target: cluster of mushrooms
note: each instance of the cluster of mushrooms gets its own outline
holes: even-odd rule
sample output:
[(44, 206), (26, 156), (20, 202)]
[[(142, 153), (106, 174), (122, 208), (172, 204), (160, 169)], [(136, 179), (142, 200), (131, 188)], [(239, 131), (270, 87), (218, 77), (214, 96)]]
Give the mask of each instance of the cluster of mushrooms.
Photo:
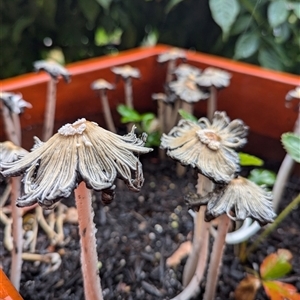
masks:
[[(166, 150), (168, 156), (185, 166), (189, 165), (198, 171), (197, 193), (191, 192), (185, 199), (189, 206), (196, 210), (193, 248), (183, 275), (184, 291), (173, 299), (189, 299), (199, 292), (199, 284), (203, 277), (208, 260), (210, 260), (204, 299), (209, 300), (214, 298), (220, 264), (226, 236), (232, 221), (243, 220), (249, 217), (255, 219), (262, 225), (273, 221), (275, 214), (272, 207), (272, 194), (239, 175), (240, 167), (238, 154), (236, 150), (245, 145), (248, 128), (241, 120), (230, 120), (226, 113), (216, 111), (216, 101), (217, 90), (228, 86), (231, 75), (221, 70), (208, 68), (203, 71), (187, 64), (176, 65), (176, 59), (185, 59), (185, 52), (178, 49), (173, 50), (158, 57), (160, 63), (168, 62), (168, 70), (165, 87), (165, 93), (154, 94), (152, 98), (158, 101), (158, 115), (162, 132), (161, 148)], [(109, 108), (106, 92), (115, 86), (103, 79), (93, 82), (91, 88), (99, 92), (105, 115), (108, 130), (100, 127), (94, 122), (82, 118), (71, 124), (64, 125), (53, 135), (56, 83), (60, 75), (69, 83), (71, 75), (62, 67), (52, 62), (37, 62), (34, 67), (38, 70), (46, 70), (50, 75), (43, 137), (42, 141), (36, 137), (34, 145), (30, 152), (21, 148), (19, 130), (13, 132), (18, 135), (15, 145), (10, 142), (1, 143), (0, 179), (19, 177), (21, 192), (12, 203), (17, 207), (22, 208), (34, 205), (47, 210), (59, 205), (59, 201), (75, 192), (81, 247), (81, 258), (85, 295), (86, 299), (103, 299), (98, 271), (95, 232), (90, 190), (101, 191), (103, 202), (108, 203), (114, 198), (115, 182), (117, 178), (123, 180), (129, 189), (136, 192), (140, 191), (144, 181), (142, 166), (138, 155), (147, 153), (153, 150), (145, 146), (147, 134), (137, 137), (134, 126), (123, 136), (118, 135)], [(1, 94), (3, 116), (6, 120), (6, 128), (16, 128), (14, 114), (31, 105), (19, 95), (11, 94)], [(115, 67), (112, 71), (124, 79), (126, 105), (133, 108), (132, 89), (132, 78), (140, 78), (140, 71), (129, 66)], [(208, 107), (207, 118), (200, 118), (198, 122), (182, 119), (178, 121), (177, 109), (181, 108), (193, 113), (193, 104), (202, 99), (208, 99)], [(217, 218), (218, 229), (210, 259), (208, 253), (210, 221)], [(169, 114), (170, 118), (163, 118), (164, 114)], [(6, 132), (13, 140), (12, 133)], [(166, 120), (174, 122), (165, 124)]]

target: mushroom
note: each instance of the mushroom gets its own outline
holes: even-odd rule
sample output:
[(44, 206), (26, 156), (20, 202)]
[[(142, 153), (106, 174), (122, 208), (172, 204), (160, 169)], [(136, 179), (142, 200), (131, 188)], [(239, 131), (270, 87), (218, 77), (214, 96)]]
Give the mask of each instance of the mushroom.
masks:
[[(235, 150), (246, 143), (246, 135), (248, 129), (241, 120), (236, 120), (230, 121), (225, 112), (216, 112), (211, 123), (207, 118), (200, 118), (197, 123), (187, 120), (180, 120), (177, 126), (172, 129), (168, 135), (163, 134), (161, 141), (161, 147), (167, 150), (167, 154), (172, 158), (179, 161), (184, 165), (189, 165), (197, 169), (200, 174), (198, 177), (197, 192), (202, 198), (213, 190), (213, 182), (224, 185), (229, 183), (240, 169), (239, 164), (239, 158)], [(209, 224), (204, 221), (206, 207), (202, 206), (195, 217), (193, 246), (191, 254), (186, 263), (183, 276), (183, 283), (185, 288), (181, 294), (173, 299), (186, 299), (192, 296), (198, 288), (200, 282), (204, 274), (208, 252)], [(218, 234), (215, 240), (214, 249), (224, 244), (222, 237), (226, 235), (230, 223), (229, 218), (225, 215), (220, 222), (218, 228)], [(212, 283), (212, 290), (215, 287), (213, 282), (217, 280), (217, 275), (215, 279), (210, 279)], [(210, 260), (213, 265), (215, 257)]]
[(214, 113), (217, 109), (217, 90), (225, 87), (229, 86), (230, 82), (231, 74), (227, 72), (217, 68), (211, 67), (207, 67), (197, 79), (197, 83), (201, 86), (204, 87), (208, 87), (210, 90), (210, 96), (208, 102), (207, 112), (207, 116), (209, 120), (212, 120)]
[[(75, 189), (75, 198), (78, 211), (78, 219), (81, 249), (81, 256), (85, 295), (87, 300), (94, 299), (103, 299), (101, 289), (99, 277), (94, 274), (98, 274), (95, 232), (91, 202), (91, 194), (88, 189), (99, 191), (113, 188), (115, 179), (119, 177), (126, 183), (129, 189), (136, 192), (140, 190), (144, 180), (141, 161), (133, 153), (142, 154), (153, 150), (144, 146), (147, 135), (143, 135), (141, 139), (136, 137), (133, 127), (131, 132), (124, 136), (117, 135), (100, 127), (95, 123), (83, 118), (71, 124), (67, 124), (60, 128), (57, 133), (44, 143), (37, 138), (34, 149), (16, 163), (11, 163), (9, 167), (0, 173), (3, 177), (23, 175), (22, 186), (23, 195), (18, 199), (17, 205), (21, 207), (30, 205), (36, 202), (47, 210), (53, 208), (57, 202), (66, 197)], [(136, 174), (132, 179), (132, 172)]]
[[(279, 169), (273, 189), (274, 198), (273, 201), (273, 207), (275, 211), (277, 211), (279, 206), (280, 201), (282, 198), (283, 191), (289, 176), (295, 164), (295, 162), (292, 157), (288, 154), (286, 154), (283, 160)], [(298, 112), (298, 116), (294, 126), (294, 131), (293, 129), (294, 134), (300, 135), (300, 107), (299, 103), (300, 99), (300, 86), (298, 86), (294, 89), (289, 91), (286, 95), (287, 106), (290, 106), (290, 102), (294, 99), (298, 100), (297, 107)]]
[(43, 132), (43, 140), (46, 141), (52, 136), (53, 132), (55, 115), (56, 97), (56, 87), (59, 77), (62, 76), (65, 82), (69, 83), (71, 79), (70, 78), (70, 74), (67, 69), (66, 69), (61, 65), (51, 60), (47, 61), (45, 60), (42, 60), (34, 62), (34, 67), (35, 71), (39, 71), (43, 70), (49, 74), (50, 78), (47, 89), (47, 96), (45, 112), (45, 116)]
[(107, 97), (107, 90), (112, 90), (116, 87), (103, 79), (98, 79), (91, 84), (91, 89), (97, 91), (99, 93), (102, 104), (104, 115), (104, 116), (106, 123), (108, 129), (113, 132), (116, 133), (116, 129), (113, 120), (111, 113), (110, 108)]

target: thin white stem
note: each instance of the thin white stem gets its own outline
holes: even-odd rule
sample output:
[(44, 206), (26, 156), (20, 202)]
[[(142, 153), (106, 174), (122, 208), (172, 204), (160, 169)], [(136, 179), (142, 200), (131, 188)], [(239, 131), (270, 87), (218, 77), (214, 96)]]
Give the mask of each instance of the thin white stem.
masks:
[(55, 116), (56, 98), (56, 81), (55, 79), (51, 77), (48, 83), (47, 91), (47, 95), (45, 111), (45, 116), (43, 132), (43, 141), (45, 142), (52, 136), (53, 132)]
[(21, 145), (21, 137), (22, 139), (21, 129), (20, 118), (18, 114), (14, 113), (12, 115), (12, 120), (14, 124), (14, 128), (19, 142), (19, 145)]
[(104, 116), (106, 123), (107, 126), (110, 131), (116, 133), (116, 129), (114, 124), (108, 100), (106, 91), (105, 90), (101, 90), (99, 91), (102, 104), (104, 115)]
[(132, 80), (129, 76), (128, 78), (126, 78), (124, 82), (125, 98), (126, 105), (130, 108), (134, 108), (133, 102), (132, 85)]
[(220, 268), (222, 263), (222, 259), (224, 251), (226, 244), (225, 240), (231, 221), (227, 214), (224, 214), (219, 217), (218, 232), (213, 244), (212, 254), (211, 252), (210, 260), (207, 277), (206, 284), (205, 292), (203, 300), (210, 300), (215, 299), (216, 288), (219, 276)]
[(210, 89), (210, 96), (208, 100), (207, 109), (207, 116), (210, 121), (212, 121), (214, 114), (217, 108), (217, 88), (215, 86), (211, 86)]
[(173, 76), (176, 66), (176, 60), (170, 60), (167, 65), (166, 84), (170, 83), (172, 81), (174, 74)]
[[(206, 233), (209, 232), (210, 223), (204, 221), (204, 214), (206, 210), (206, 206), (202, 206), (196, 214), (194, 221), (194, 229), (193, 244), (191, 253), (187, 260), (183, 273), (183, 285), (187, 287), (193, 277), (195, 273), (197, 268), (205, 269), (207, 261), (207, 257), (204, 256), (200, 258), (200, 254), (206, 253), (205, 247), (207, 247), (208, 243), (209, 235)], [(213, 183), (206, 177), (200, 174), (198, 174), (197, 192), (200, 196), (204, 196), (213, 189)], [(198, 270), (197, 273), (202, 275), (196, 279), (200, 282), (202, 279), (203, 273), (205, 271)], [(200, 264), (199, 259), (203, 260)]]
[(76, 204), (78, 211), (78, 219), (80, 240), (81, 250), (81, 267), (83, 276), (84, 290), (86, 300), (102, 300), (103, 298), (98, 267), (98, 262), (96, 244), (96, 239), (95, 235), (96, 231), (95, 225), (93, 221), (94, 213), (92, 209), (92, 202), (91, 193), (86, 187), (84, 182), (81, 182), (78, 187), (75, 191), (75, 196)]
[(9, 111), (9, 110), (0, 100), (0, 106), (1, 104), (2, 103), (2, 112), (4, 123), (4, 127), (6, 134), (7, 138), (16, 145), (20, 145), (20, 141), (17, 134), (12, 117)]

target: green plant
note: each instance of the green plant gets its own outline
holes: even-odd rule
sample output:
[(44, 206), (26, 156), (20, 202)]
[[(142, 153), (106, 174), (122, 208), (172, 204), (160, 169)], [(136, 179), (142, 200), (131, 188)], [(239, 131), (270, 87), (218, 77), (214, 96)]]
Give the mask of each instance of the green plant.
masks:
[(300, 163), (300, 150), (299, 152), (300, 146), (300, 136), (294, 133), (290, 133), (284, 133), (282, 136), (281, 140), (285, 149), (290, 156), (297, 162)]
[(154, 146), (158, 147), (160, 144), (160, 140), (161, 134), (155, 114), (151, 113), (145, 113), (141, 114), (134, 109), (130, 108), (125, 105), (121, 104), (117, 106), (117, 110), (121, 117), (121, 123), (125, 124), (128, 123), (133, 123), (136, 125), (138, 133), (146, 132), (148, 136), (147, 141), (145, 145), (148, 147)]
[(283, 299), (298, 300), (300, 299), (300, 295), (297, 291), (296, 287), (291, 284), (283, 282), (283, 278), (291, 272), (292, 268), (291, 261), (292, 257), (292, 253), (285, 249), (280, 249), (275, 253), (271, 254), (266, 257), (261, 264), (259, 272), (252, 270), (248, 270), (250, 274), (247, 274), (246, 278), (241, 281), (235, 291), (235, 299), (242, 300), (250, 300), (255, 299), (256, 294), (261, 285), (271, 300), (278, 300)]

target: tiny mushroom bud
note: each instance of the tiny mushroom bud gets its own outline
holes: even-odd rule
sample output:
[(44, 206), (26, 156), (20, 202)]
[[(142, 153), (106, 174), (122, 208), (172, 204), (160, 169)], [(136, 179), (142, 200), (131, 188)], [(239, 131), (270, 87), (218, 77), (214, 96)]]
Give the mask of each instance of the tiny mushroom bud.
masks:
[(62, 76), (64, 80), (68, 83), (71, 80), (70, 77), (71, 76), (68, 70), (60, 64), (59, 64), (54, 61), (50, 60), (48, 61), (44, 60), (42, 60), (34, 62), (34, 67), (35, 71), (45, 70), (54, 80), (58, 80), (58, 76)]
[[(84, 181), (87, 187), (98, 191), (108, 189), (112, 189), (116, 177), (120, 178), (127, 184), (128, 188), (134, 191), (139, 191), (144, 181), (142, 170), (142, 165), (135, 153), (139, 154), (151, 152), (153, 149), (144, 147), (145, 137), (137, 138), (134, 132), (135, 127), (133, 127), (131, 132), (124, 136), (120, 136), (104, 129), (98, 126), (96, 123), (87, 121), (83, 118), (71, 124), (67, 124), (60, 128), (57, 134), (53, 135), (45, 144), (36, 138), (37, 142), (32, 151), (15, 163), (7, 164), (5, 170), (0, 173), (5, 177), (23, 175), (22, 183), (23, 187), (23, 195), (18, 199), (17, 204), (20, 207), (28, 206), (37, 202), (45, 208), (50, 209), (62, 198), (68, 197), (81, 181)], [(132, 178), (132, 171), (134, 171), (136, 178)]]
[(32, 105), (28, 102), (23, 99), (22, 94), (19, 93), (19, 94), (8, 92), (0, 92), (0, 98), (3, 102), (6, 107), (8, 108), (11, 113), (19, 114), (23, 113), (24, 109), (27, 108), (32, 108)]
[(228, 183), (239, 169), (239, 157), (234, 149), (241, 147), (246, 143), (246, 138), (248, 127), (240, 120), (236, 120), (230, 121), (225, 112), (216, 112), (211, 123), (207, 118), (200, 118), (197, 123), (187, 120), (180, 120), (177, 126), (172, 129), (168, 135), (164, 134), (161, 139), (161, 147), (167, 150), (167, 154), (172, 158), (179, 161), (184, 165), (190, 165), (193, 167), (197, 167), (200, 173), (217, 183)]
[(191, 200), (190, 203), (192, 206), (207, 205), (205, 220), (209, 221), (225, 213), (233, 220), (245, 220), (248, 216), (256, 220), (261, 224), (271, 223), (276, 215), (273, 210), (272, 205), (272, 193), (267, 191), (245, 178), (239, 176), (231, 180), (228, 185), (217, 188), (203, 197), (200, 197), (196, 200)]

